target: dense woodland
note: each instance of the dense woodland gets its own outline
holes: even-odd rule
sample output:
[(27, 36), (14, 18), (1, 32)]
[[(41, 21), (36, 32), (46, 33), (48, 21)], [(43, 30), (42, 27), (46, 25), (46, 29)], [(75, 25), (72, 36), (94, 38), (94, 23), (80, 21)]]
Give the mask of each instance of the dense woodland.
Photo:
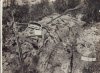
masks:
[[(100, 73), (100, 56), (99, 52), (93, 52), (96, 47), (96, 51), (99, 51), (100, 47), (100, 20), (100, 0), (57, 0), (51, 3), (50, 4), (48, 0), (43, 0), (39, 3), (33, 5), (29, 5), (28, 3), (23, 4), (25, 5), (20, 5), (16, 4), (15, 0), (11, 0), (11, 4), (5, 7), (3, 7), (3, 19), (2, 23), (3, 33), (2, 32), (3, 38), (3, 46), (2, 50), (3, 54), (3, 73)], [(28, 28), (29, 24), (31, 24), (32, 23), (41, 26), (42, 26), (42, 35), (38, 36), (34, 38), (28, 36), (28, 35), (30, 28)], [(97, 57), (98, 61), (94, 62), (87, 62), (80, 60), (80, 56)], [(88, 54), (87, 51), (91, 52), (92, 51), (93, 53)], [(19, 33), (21, 34), (23, 35), (19, 35)]]

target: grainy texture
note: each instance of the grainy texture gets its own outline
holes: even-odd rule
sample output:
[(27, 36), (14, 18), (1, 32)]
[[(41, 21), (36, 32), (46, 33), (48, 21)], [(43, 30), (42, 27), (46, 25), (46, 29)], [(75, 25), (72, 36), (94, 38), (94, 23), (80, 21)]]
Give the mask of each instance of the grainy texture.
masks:
[[(87, 0), (55, 0), (51, 1), (47, 0), (43, 0), (37, 1), (39, 0), (34, 0), (33, 2), (26, 0), (27, 1), (22, 1), (22, 3), (17, 2), (17, 0), (11, 0), (11, 2), (6, 1), (4, 2), (3, 13), (3, 46), (2, 50), (3, 52), (2, 58), (3, 62), (3, 73), (100, 73), (100, 56), (99, 52), (100, 46), (100, 17), (99, 8), (95, 8), (100, 6), (99, 1), (97, 1), (93, 4), (93, 1)], [(89, 9), (89, 7), (92, 6), (92, 5), (94, 6)], [(96, 12), (96, 14), (93, 13)]]

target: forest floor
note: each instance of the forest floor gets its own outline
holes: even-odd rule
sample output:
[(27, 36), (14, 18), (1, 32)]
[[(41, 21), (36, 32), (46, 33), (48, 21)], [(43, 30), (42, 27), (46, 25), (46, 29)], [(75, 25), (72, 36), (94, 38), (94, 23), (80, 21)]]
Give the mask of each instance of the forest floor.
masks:
[[(100, 23), (93, 23), (87, 24), (83, 21), (81, 21), (80, 16), (81, 18), (81, 14), (80, 14), (75, 17), (71, 16), (70, 14), (64, 15), (52, 21), (53, 19), (59, 16), (60, 15), (55, 13), (42, 19), (43, 20), (36, 22), (42, 26), (42, 29), (40, 26), (38, 33), (35, 33), (35, 30), (31, 29), (34, 28), (35, 26), (27, 24), (25, 25), (19, 25), (15, 24), (15, 25), (12, 29), (11, 23), (8, 23), (7, 26), (3, 26), (4, 32), (3, 34), (5, 37), (3, 45), (3, 73), (46, 73), (100, 73), (99, 64), (100, 66), (100, 56), (99, 52), (100, 46)], [(33, 27), (32, 28), (28, 28), (31, 27)]]

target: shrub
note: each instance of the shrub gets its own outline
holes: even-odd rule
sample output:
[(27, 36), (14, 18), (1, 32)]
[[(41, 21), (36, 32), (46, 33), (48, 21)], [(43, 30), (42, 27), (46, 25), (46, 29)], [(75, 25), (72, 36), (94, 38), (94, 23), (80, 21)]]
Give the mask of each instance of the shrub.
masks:
[(15, 17), (15, 21), (20, 22), (28, 22), (29, 20), (29, 5), (27, 3), (26, 5), (20, 6), (18, 6), (16, 7), (14, 17)]
[(70, 8), (73, 8), (78, 5), (80, 1), (78, 0), (56, 0), (54, 3), (54, 7), (56, 11), (56, 12), (61, 13), (62, 13), (66, 10)]
[(69, 0), (64, 1), (66, 0), (56, 0), (54, 3), (54, 7), (56, 11), (56, 12), (61, 13), (65, 11), (68, 7), (68, 2), (67, 1)]
[(99, 14), (100, 6), (100, 1), (98, 0), (93, 1), (95, 0), (87, 0), (85, 1), (86, 7), (86, 9), (84, 11), (84, 17), (81, 19), (83, 20), (89, 23), (89, 22), (94, 21), (100, 21), (100, 12)]
[(12, 19), (11, 11), (10, 8), (4, 8), (3, 11), (3, 22), (2, 20), (3, 24), (5, 24), (6, 25), (8, 21), (9, 23)]
[(52, 13), (52, 9), (49, 5), (49, 2), (45, 0), (42, 1), (42, 2), (31, 6), (30, 12), (30, 16), (31, 20), (39, 20), (46, 16), (51, 14)]

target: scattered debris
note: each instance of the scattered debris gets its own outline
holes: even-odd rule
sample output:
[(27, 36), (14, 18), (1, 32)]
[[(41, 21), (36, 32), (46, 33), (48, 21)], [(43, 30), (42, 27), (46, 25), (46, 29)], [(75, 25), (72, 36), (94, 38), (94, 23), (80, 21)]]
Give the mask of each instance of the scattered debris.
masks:
[[(11, 37), (11, 38), (6, 38), (7, 43), (6, 41), (3, 45), (7, 46), (7, 51), (5, 52), (9, 52), (8, 49), (8, 47), (9, 45), (12, 49), (12, 45), (15, 50), (9, 53), (7, 57), (5, 53), (3, 56), (4, 58), (3, 62), (5, 66), (5, 68), (9, 70), (10, 71), (9, 67), (13, 67), (14, 64), (9, 65), (9, 63), (15, 60), (17, 60), (14, 62), (18, 62), (16, 66), (17, 68), (13, 70), (21, 71), (20, 70), (20, 61), (18, 61), (19, 53), (17, 46), (18, 42), (16, 42), (19, 40), (21, 52), (20, 54), (22, 58), (21, 59), (23, 70), (25, 66), (25, 69), (26, 73), (32, 72), (49, 73), (65, 73), (69, 72), (80, 73), (83, 71), (84, 67), (88, 67), (89, 63), (93, 61), (97, 61), (96, 56), (96, 46), (95, 48), (96, 43), (98, 43), (100, 39), (100, 35), (97, 35), (96, 32), (99, 32), (97, 27), (93, 26), (85, 28), (81, 27), (86, 23), (80, 20), (81, 16), (80, 13), (76, 18), (68, 14), (58, 17), (60, 15), (56, 13), (44, 18), (40, 21), (36, 22), (32, 22), (28, 23), (28, 25), (25, 29), (25, 30), (18, 32), (17, 35), (18, 40), (16, 41), (16, 37), (14, 36)], [(20, 28), (15, 28), (17, 32), (17, 30)], [(15, 43), (16, 43), (15, 46), (13, 46), (14, 44)], [(51, 20), (54, 19), (56, 20), (52, 20), (54, 21)], [(11, 39), (12, 37), (14, 38), (12, 39)], [(13, 52), (14, 54), (11, 53)], [(8, 59), (9, 57), (10, 59)], [(9, 62), (7, 61), (9, 60)], [(14, 71), (13, 73), (15, 73)], [(48, 23), (49, 22), (51, 23)], [(16, 59), (15, 58), (16, 56)]]

